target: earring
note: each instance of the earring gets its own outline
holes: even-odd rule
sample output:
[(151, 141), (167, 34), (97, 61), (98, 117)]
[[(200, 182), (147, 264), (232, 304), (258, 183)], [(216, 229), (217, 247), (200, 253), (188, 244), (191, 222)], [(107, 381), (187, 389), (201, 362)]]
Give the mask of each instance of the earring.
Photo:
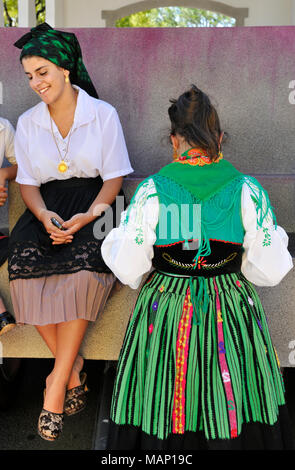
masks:
[(67, 76), (69, 75), (65, 76), (65, 83), (69, 83), (69, 76)]
[(179, 159), (178, 158), (178, 156), (177, 149), (173, 147), (173, 160)]

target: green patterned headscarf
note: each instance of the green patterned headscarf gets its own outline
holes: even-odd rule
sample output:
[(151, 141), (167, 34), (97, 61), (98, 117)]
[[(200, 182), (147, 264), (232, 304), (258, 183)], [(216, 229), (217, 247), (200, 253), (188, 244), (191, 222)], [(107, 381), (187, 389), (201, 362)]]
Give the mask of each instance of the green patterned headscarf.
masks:
[(78, 41), (74, 33), (65, 32), (59, 31), (54, 29), (46, 23), (42, 23), (36, 27), (32, 28), (30, 32), (21, 37), (18, 41), (13, 45), (22, 50), (20, 60), (27, 55), (34, 56), (39, 56), (44, 58), (65, 69), (70, 71), (70, 79), (71, 83), (76, 85), (85, 90), (91, 96), (98, 98), (98, 95), (82, 60), (82, 52)]

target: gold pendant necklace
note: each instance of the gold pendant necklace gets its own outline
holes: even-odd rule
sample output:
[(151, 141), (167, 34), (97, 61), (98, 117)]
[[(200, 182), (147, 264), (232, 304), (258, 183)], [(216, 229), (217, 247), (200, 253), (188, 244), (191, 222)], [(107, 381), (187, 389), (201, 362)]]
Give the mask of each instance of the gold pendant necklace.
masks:
[(68, 169), (68, 166), (66, 162), (63, 160), (59, 163), (58, 167), (58, 171), (61, 173), (65, 173)]
[(52, 124), (52, 119), (50, 115), (51, 130), (52, 134), (52, 135), (59, 153), (61, 160), (58, 165), (57, 168), (60, 173), (64, 173), (68, 170), (69, 166), (69, 165), (66, 161), (66, 157), (68, 152), (70, 140), (72, 132), (72, 130), (73, 124), (69, 132), (68, 141), (65, 155), (63, 158), (62, 156), (58, 145), (54, 134)]

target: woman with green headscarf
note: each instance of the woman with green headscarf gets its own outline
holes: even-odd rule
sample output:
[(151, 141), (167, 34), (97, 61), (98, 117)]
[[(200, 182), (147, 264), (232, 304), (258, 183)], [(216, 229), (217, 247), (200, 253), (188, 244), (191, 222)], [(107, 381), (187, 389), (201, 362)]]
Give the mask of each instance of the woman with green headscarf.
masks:
[(43, 408), (39, 418), (38, 431), (41, 437), (48, 440), (55, 440), (62, 431), (64, 413), (71, 415), (83, 409), (86, 401), (85, 374), (81, 374), (84, 362), (79, 349), (89, 322), (94, 320), (103, 308), (115, 278), (102, 260), (100, 248), (103, 239), (94, 236), (94, 224), (107, 208), (116, 221), (115, 200), (121, 189), (123, 176), (132, 172), (121, 125), (116, 111), (110, 104), (98, 99), (97, 93), (84, 65), (78, 40), (73, 33), (57, 31), (44, 23), (23, 36), (14, 45), (22, 50), (20, 59), (31, 88), (41, 98), (41, 102), (21, 115), (18, 121), (15, 140), (15, 150), (18, 167), (17, 180), (27, 209), (18, 221), (10, 237), (9, 260), (9, 274), (11, 294), (17, 323), (34, 325), (55, 357), (54, 368), (46, 380)]

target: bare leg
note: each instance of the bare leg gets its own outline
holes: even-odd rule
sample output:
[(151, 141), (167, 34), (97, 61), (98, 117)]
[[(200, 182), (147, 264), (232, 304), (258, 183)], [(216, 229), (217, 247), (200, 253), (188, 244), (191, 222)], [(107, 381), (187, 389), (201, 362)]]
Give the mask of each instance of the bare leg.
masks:
[(6, 311), (6, 308), (3, 300), (0, 296), (0, 314)]
[[(65, 393), (81, 343), (84, 337), (88, 324), (87, 320), (78, 319), (72, 321), (60, 323), (56, 325), (56, 351), (54, 368), (46, 380), (46, 394), (44, 402), (44, 408), (49, 411), (60, 413), (63, 411)], [(52, 336), (49, 342), (53, 346)]]
[(49, 325), (40, 326), (36, 326), (36, 328), (39, 333), (45, 342), (55, 358), (56, 352), (56, 345), (57, 325), (55, 324), (47, 324)]
[[(57, 324), (49, 324), (42, 326), (36, 326), (37, 330), (45, 342), (55, 358), (56, 356), (57, 332)], [(75, 361), (67, 386), (68, 389), (70, 389), (79, 385), (80, 385), (80, 373), (83, 367), (84, 359), (78, 354)]]

